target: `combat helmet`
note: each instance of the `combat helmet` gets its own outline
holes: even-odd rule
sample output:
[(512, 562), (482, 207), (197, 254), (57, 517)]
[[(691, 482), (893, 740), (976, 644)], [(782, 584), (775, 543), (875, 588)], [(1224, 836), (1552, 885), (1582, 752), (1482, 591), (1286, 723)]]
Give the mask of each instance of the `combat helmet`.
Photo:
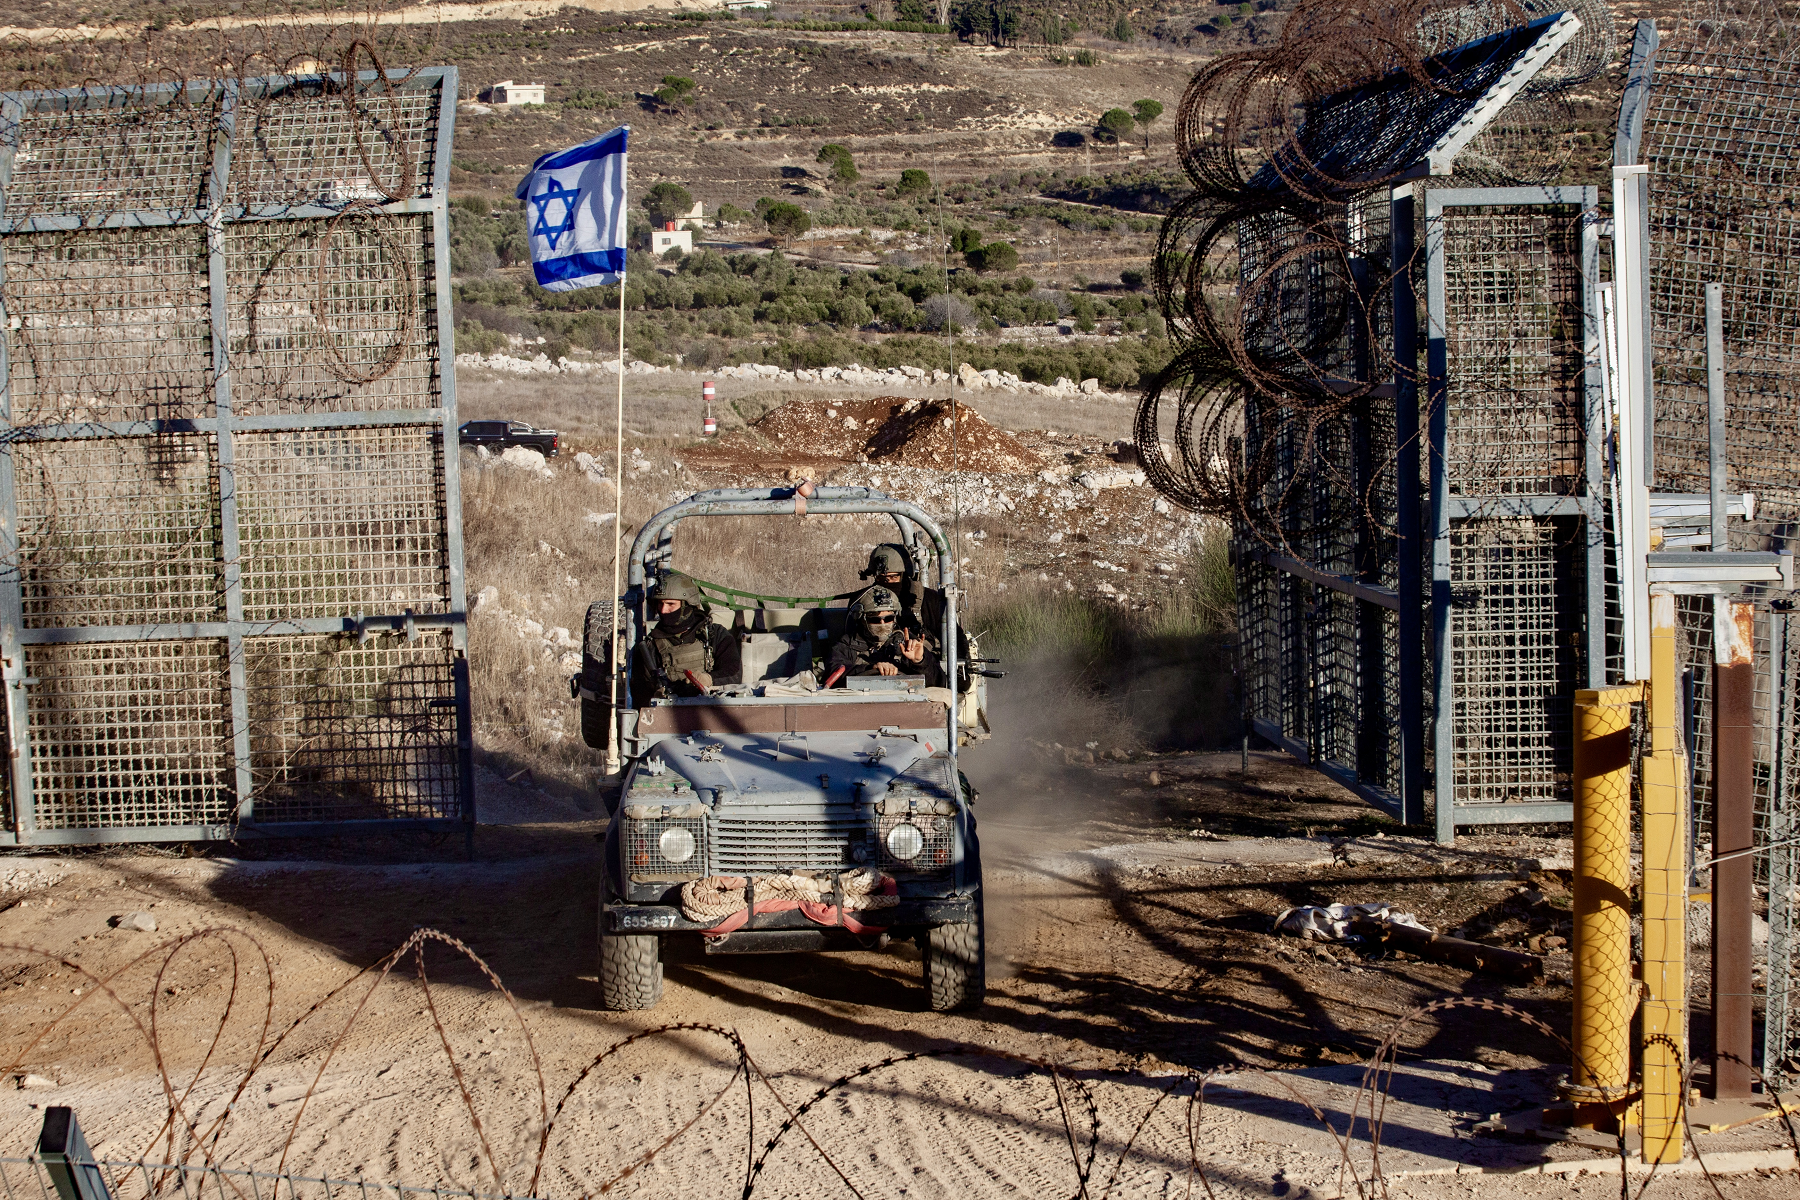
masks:
[(651, 595), (657, 600), (675, 600), (697, 605), (704, 601), (701, 592), (691, 577), (679, 572), (669, 571), (661, 575), (653, 586)]
[(868, 579), (884, 573), (899, 573), (908, 578), (912, 577), (914, 565), (904, 546), (896, 543), (882, 543), (874, 547), (870, 554), (867, 566), (860, 574), (859, 578)]
[(902, 608), (895, 593), (886, 587), (876, 586), (866, 590), (850, 605), (849, 618), (854, 622), (864, 621), (869, 614), (882, 611), (893, 611), (897, 618)]

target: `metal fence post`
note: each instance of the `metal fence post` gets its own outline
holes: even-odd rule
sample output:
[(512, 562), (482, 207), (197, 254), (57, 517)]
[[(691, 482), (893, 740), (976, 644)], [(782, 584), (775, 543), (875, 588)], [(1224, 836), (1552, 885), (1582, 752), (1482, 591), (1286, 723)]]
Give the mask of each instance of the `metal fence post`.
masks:
[(1631, 716), (1643, 689), (1634, 686), (1577, 691), (1575, 703), (1574, 946), (1574, 989), (1570, 1099), (1576, 1102), (1576, 1125), (1610, 1126), (1631, 1080), (1630, 1035), (1636, 988), (1631, 978), (1630, 893)]
[(1686, 839), (1689, 763), (1678, 736), (1677, 637), (1674, 595), (1662, 591), (1650, 595), (1651, 624), (1650, 687), (1647, 698), (1652, 745), (1643, 765), (1642, 800), (1643, 887), (1643, 985), (1641, 1045), (1643, 1082), (1642, 1157), (1646, 1163), (1679, 1163), (1683, 1154), (1683, 1121), (1686, 1048)]
[(1423, 567), (1424, 563), (1423, 513), (1420, 486), (1420, 425), (1417, 359), (1417, 296), (1414, 282), (1416, 187), (1409, 183), (1391, 192), (1390, 226), (1393, 303), (1393, 349), (1395, 365), (1395, 445), (1399, 670), (1401, 824), (1417, 824), (1424, 820), (1425, 680)]
[(38, 1156), (54, 1184), (60, 1200), (112, 1200), (104, 1179), (71, 1108), (64, 1106), (50, 1106), (46, 1110), (37, 1150)]
[[(1755, 751), (1753, 603), (1714, 597), (1713, 778), (1713, 856), (1749, 852), (1754, 844)], [(1713, 1089), (1715, 1098), (1745, 1098), (1752, 1094), (1753, 1013), (1752, 932), (1754, 909), (1754, 859), (1746, 856), (1715, 864), (1713, 869), (1712, 930)]]

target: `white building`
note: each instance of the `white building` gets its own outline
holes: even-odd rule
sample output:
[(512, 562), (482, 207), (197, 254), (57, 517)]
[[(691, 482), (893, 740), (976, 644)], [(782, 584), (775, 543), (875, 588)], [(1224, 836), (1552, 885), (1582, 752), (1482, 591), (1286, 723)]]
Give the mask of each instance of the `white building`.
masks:
[(494, 84), (490, 91), (489, 102), (498, 105), (517, 106), (533, 104), (540, 105), (546, 103), (546, 85), (540, 83), (528, 84), (519, 84), (509, 79)]
[(653, 230), (651, 236), (651, 247), (653, 255), (659, 257), (672, 248), (678, 247), (685, 253), (693, 253), (692, 232), (688, 229), (675, 229)]

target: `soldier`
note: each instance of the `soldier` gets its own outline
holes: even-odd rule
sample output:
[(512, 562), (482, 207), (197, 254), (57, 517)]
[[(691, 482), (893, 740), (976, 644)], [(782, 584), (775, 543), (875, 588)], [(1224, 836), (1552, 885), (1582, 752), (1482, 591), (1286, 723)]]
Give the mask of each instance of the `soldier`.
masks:
[(651, 592), (651, 610), (657, 622), (635, 648), (631, 686), (633, 705), (641, 706), (652, 698), (690, 697), (701, 695), (715, 685), (741, 681), (741, 653), (737, 638), (710, 619), (701, 604), (701, 593), (690, 577), (671, 571), (662, 576)]
[[(896, 543), (882, 543), (872, 549), (866, 567), (858, 577), (888, 588), (904, 600), (903, 609), (922, 629), (933, 647), (940, 650), (946, 599), (942, 590), (925, 587), (918, 577), (913, 560), (904, 547)], [(958, 626), (958, 662), (966, 667), (969, 654), (966, 633)], [(865, 589), (840, 594), (833, 599), (852, 599), (864, 594)]]
[(923, 676), (927, 687), (944, 687), (940, 658), (910, 617), (903, 617), (897, 596), (885, 586), (870, 587), (849, 607), (847, 632), (833, 646), (827, 665), (828, 676), (842, 666), (848, 675)]

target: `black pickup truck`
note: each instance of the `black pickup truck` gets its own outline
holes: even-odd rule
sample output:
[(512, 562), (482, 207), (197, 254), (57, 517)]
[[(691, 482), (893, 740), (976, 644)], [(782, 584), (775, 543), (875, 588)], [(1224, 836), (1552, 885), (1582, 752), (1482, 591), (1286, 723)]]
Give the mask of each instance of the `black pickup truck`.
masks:
[(459, 439), (462, 444), (502, 449), (513, 446), (522, 446), (539, 451), (548, 457), (558, 455), (560, 432), (550, 429), (537, 429), (524, 422), (514, 421), (477, 421), (465, 422), (459, 429)]

